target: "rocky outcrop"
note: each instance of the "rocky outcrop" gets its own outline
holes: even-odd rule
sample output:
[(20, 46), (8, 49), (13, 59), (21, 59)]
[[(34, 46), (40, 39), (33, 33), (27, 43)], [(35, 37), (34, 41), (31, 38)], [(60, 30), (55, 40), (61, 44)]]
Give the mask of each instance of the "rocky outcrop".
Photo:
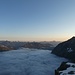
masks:
[(72, 37), (72, 38), (66, 41), (59, 44), (53, 49), (52, 53), (59, 56), (67, 58), (73, 61), (74, 63), (75, 61), (75, 37)]
[(13, 49), (13, 48), (2, 45), (0, 45), (0, 52), (7, 51)]
[(75, 75), (75, 64), (70, 62), (62, 62), (60, 66), (60, 67), (55, 70), (55, 75), (70, 75), (68, 74), (72, 75)]

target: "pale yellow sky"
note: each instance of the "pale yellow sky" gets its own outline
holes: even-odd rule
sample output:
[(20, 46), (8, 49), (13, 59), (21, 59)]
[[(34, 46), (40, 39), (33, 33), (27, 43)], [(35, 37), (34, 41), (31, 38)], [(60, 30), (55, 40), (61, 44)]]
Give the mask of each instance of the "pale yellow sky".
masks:
[(66, 37), (68, 36), (64, 37), (60, 36), (62, 37), (48, 37), (50, 38), (44, 37), (30, 37), (32, 38), (26, 37), (0, 37), (0, 40), (4, 40), (13, 41), (65, 41), (71, 38), (72, 37)]

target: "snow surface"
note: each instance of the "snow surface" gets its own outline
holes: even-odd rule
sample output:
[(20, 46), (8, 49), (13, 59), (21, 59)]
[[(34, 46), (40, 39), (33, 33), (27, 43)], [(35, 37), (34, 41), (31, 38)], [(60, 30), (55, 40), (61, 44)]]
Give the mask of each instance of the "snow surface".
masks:
[(70, 48), (67, 48), (67, 49), (69, 53), (74, 51)]
[[(75, 75), (75, 68), (75, 64), (73, 63), (69, 63), (69, 62), (65, 64), (70, 65), (70, 67), (69, 67), (65, 70), (59, 72), (63, 72), (59, 75)], [(70, 72), (73, 71), (74, 73), (74, 74), (67, 74)], [(74, 67), (73, 68), (73, 66), (74, 66)]]
[(3, 52), (0, 52), (0, 75), (54, 75), (54, 70), (58, 68), (62, 61), (66, 61), (66, 59), (59, 57), (58, 57), (55, 55), (51, 54), (51, 51), (47, 50), (43, 50), (31, 49), (18, 49), (20, 50), (15, 50)]
[[(59, 72), (63, 72), (59, 75), (75, 75), (75, 70), (75, 68), (71, 67), (70, 67), (65, 70)], [(68, 74), (68, 72), (70, 72), (73, 71), (74, 73), (74, 74)]]
[[(70, 65), (70, 67), (69, 67), (65, 70), (59, 72), (63, 72), (59, 75), (65, 75), (63, 74), (70, 75), (75, 75), (75, 68), (75, 64), (73, 63), (69, 63), (69, 62), (65, 64)], [(67, 74), (70, 72), (73, 71), (74, 73), (74, 74)], [(74, 67), (73, 68), (73, 66), (74, 66)]]
[(65, 64), (70, 65), (70, 67), (74, 67), (73, 66), (75, 67), (75, 63), (66, 62), (68, 63)]

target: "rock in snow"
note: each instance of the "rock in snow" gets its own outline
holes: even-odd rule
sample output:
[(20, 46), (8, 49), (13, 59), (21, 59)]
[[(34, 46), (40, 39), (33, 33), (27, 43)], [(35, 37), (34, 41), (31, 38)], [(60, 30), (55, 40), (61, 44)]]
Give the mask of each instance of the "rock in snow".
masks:
[(57, 70), (55, 70), (55, 75), (75, 75), (75, 63), (67, 62), (63, 62)]

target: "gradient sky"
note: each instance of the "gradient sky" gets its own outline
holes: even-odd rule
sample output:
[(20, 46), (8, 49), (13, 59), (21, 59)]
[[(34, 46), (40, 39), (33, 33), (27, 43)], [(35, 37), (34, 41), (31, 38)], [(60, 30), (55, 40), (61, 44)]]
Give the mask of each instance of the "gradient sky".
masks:
[(75, 0), (0, 0), (0, 40), (11, 40), (28, 41), (45, 41), (58, 40), (60, 41), (65, 40), (75, 35)]

